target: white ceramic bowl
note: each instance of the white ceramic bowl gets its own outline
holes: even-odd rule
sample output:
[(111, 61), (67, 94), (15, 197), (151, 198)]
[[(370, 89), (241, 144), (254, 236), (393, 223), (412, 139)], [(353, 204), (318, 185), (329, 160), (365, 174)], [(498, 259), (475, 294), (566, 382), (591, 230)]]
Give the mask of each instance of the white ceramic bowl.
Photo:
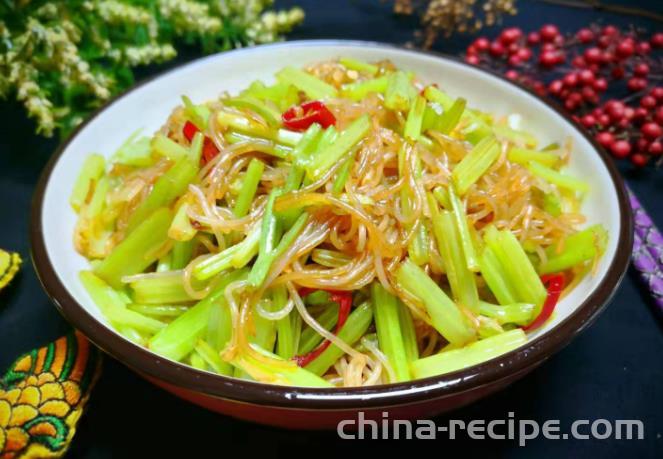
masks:
[[(374, 43), (323, 40), (285, 43), (232, 51), (197, 60), (144, 83), (112, 101), (76, 132), (54, 157), (44, 173), (35, 200), (33, 230), (34, 261), (45, 288), (68, 319), (103, 349), (135, 369), (170, 385), (211, 396), (268, 406), (289, 406), (287, 401), (305, 400), (323, 402), (315, 406), (331, 406), (332, 401), (346, 409), (370, 405), (403, 405), (405, 399), (419, 403), (474, 387), (465, 378), (484, 374), (476, 383), (488, 384), (505, 378), (535, 364), (570, 340), (606, 303), (625, 272), (631, 245), (631, 220), (622, 182), (605, 154), (563, 114), (531, 93), (505, 80), (451, 58)], [(302, 390), (270, 387), (207, 374), (161, 358), (132, 344), (111, 328), (78, 280), (78, 271), (88, 268), (88, 262), (75, 251), (72, 240), (76, 217), (68, 202), (69, 194), (85, 157), (94, 152), (109, 157), (134, 130), (141, 128), (147, 133), (158, 130), (184, 93), (195, 102), (211, 99), (226, 91), (236, 93), (254, 80), (273, 81), (275, 72), (286, 65), (298, 66), (342, 56), (352, 57), (368, 61), (388, 59), (402, 68), (414, 71), (422, 81), (436, 84), (452, 95), (466, 97), (469, 105), (497, 114), (518, 114), (522, 116), (522, 127), (536, 135), (543, 145), (571, 137), (574, 145), (568, 172), (589, 182), (591, 188), (582, 207), (589, 224), (601, 222), (609, 231), (609, 242), (593, 276), (588, 276), (557, 305), (555, 317), (530, 336), (529, 342), (522, 348), (493, 361), (453, 374), (403, 385), (386, 386), (382, 389)], [(241, 387), (263, 392), (262, 397), (248, 397)], [(453, 390), (447, 388), (460, 378), (464, 383)], [(404, 392), (411, 397), (399, 399), (397, 392)]]

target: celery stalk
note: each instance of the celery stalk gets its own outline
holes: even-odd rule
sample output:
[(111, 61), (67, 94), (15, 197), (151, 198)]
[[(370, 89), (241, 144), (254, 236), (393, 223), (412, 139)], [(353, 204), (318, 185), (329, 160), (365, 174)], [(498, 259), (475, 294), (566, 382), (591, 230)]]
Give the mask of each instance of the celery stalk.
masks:
[(184, 288), (183, 283), (183, 274), (175, 272), (173, 275), (163, 276), (147, 277), (131, 282), (129, 285), (133, 292), (133, 299), (135, 303), (150, 304), (164, 304), (188, 302), (194, 300), (188, 294)]
[(533, 304), (525, 303), (515, 303), (504, 305), (496, 305), (481, 301), (480, 304), (480, 313), (483, 315), (497, 320), (499, 324), (504, 324), (511, 323), (519, 325), (527, 325), (533, 320), (535, 307)]
[(116, 246), (109, 256), (102, 261), (95, 269), (96, 274), (114, 287), (118, 288), (122, 286), (121, 278), (127, 275), (140, 273), (157, 260), (158, 251), (168, 240), (167, 232), (173, 217), (172, 212), (165, 207), (157, 210), (134, 229), (121, 243)]
[(228, 363), (222, 360), (217, 350), (213, 349), (206, 341), (199, 340), (195, 347), (195, 351), (202, 357), (207, 364), (215, 373), (229, 376), (232, 375), (232, 366)]
[(186, 96), (182, 94), (181, 98), (185, 107), (185, 115), (190, 119), (193, 124), (201, 130), (206, 130), (210, 113), (210, 111), (208, 107), (204, 105), (196, 105)]
[(403, 344), (405, 348), (407, 361), (410, 362), (419, 358), (419, 353), (416, 332), (411, 314), (408, 308), (399, 301), (398, 312), (400, 326), (403, 339)]
[(341, 252), (331, 250), (323, 249), (314, 249), (311, 254), (311, 258), (314, 262), (319, 264), (323, 266), (335, 268), (342, 266), (348, 263), (352, 260), (352, 257)]
[(190, 309), (190, 307), (185, 305), (164, 305), (142, 304), (132, 303), (127, 306), (127, 308), (144, 315), (149, 316), (169, 318), (177, 317)]
[(233, 213), (238, 217), (243, 217), (247, 214), (252, 202), (259, 184), (264, 168), (264, 162), (254, 158), (250, 162), (243, 180), (242, 186), (233, 209)]
[(474, 339), (474, 332), (467, 324), (461, 312), (456, 305), (432, 279), (420, 268), (407, 259), (400, 266), (396, 274), (397, 283), (411, 295), (419, 299), (425, 306), (431, 318), (432, 325), (451, 343), (462, 345)]
[(426, 108), (426, 99), (421, 96), (416, 96), (412, 100), (404, 128), (404, 137), (409, 140), (415, 142), (418, 140), (421, 135), (424, 112)]
[(87, 157), (84, 162), (78, 177), (74, 185), (72, 193), (70, 197), (70, 203), (74, 210), (79, 211), (87, 199), (91, 188), (95, 182), (101, 178), (105, 170), (105, 161), (104, 157), (98, 154), (92, 154)]
[(171, 263), (171, 269), (176, 270), (185, 268), (188, 264), (192, 257), (195, 244), (195, 240), (190, 240), (188, 241), (176, 241), (173, 245)]
[(375, 65), (359, 60), (352, 58), (340, 58), (338, 62), (347, 68), (347, 69), (374, 75), (379, 72), (379, 67)]
[[(312, 351), (323, 341), (323, 337), (315, 330), (310, 327), (306, 327), (301, 333), (298, 351), (298, 355), (304, 355)], [(330, 332), (336, 325), (338, 321), (339, 306), (336, 304), (331, 304), (316, 318), (317, 322), (324, 328)]]
[(433, 220), (433, 226), (440, 253), (443, 260), (445, 269), (455, 300), (471, 310), (474, 314), (478, 313), (479, 299), (476, 283), (474, 275), (468, 268), (466, 260), (463, 254), (461, 237), (455, 224), (453, 214), (448, 211), (442, 211)]
[(361, 142), (371, 129), (371, 123), (370, 119), (366, 114), (354, 121), (342, 132), (338, 136), (335, 142), (323, 151), (318, 151), (307, 166), (307, 172), (310, 178), (314, 180), (321, 177), (335, 164), (343, 159), (351, 153), (354, 146)]
[(311, 154), (315, 151), (323, 133), (322, 127), (317, 123), (313, 123), (304, 133), (300, 140), (295, 146), (292, 152), (293, 163), (300, 167), (304, 167), (311, 158)]
[(587, 182), (571, 176), (567, 175), (545, 166), (535, 161), (530, 161), (527, 166), (528, 170), (533, 174), (541, 178), (551, 184), (553, 184), (559, 187), (582, 193), (587, 193), (589, 190), (589, 186)]
[(527, 342), (527, 338), (523, 330), (519, 328), (472, 343), (460, 349), (455, 349), (417, 360), (410, 365), (414, 378), (424, 378), (448, 373), (462, 369), (481, 363), (499, 356), (517, 348)]
[(150, 339), (148, 347), (153, 351), (167, 358), (179, 361), (191, 352), (206, 329), (211, 308), (216, 306), (223, 299), (226, 287), (231, 283), (246, 277), (247, 270), (238, 270), (223, 277), (221, 281), (210, 294), (172, 322)]
[(452, 210), (452, 207), (449, 195), (449, 189), (439, 186), (433, 190), (433, 195), (436, 201), (440, 203), (445, 210)]
[(249, 281), (252, 285), (256, 286), (260, 285), (266, 276), (273, 259), (272, 256), (281, 234), (280, 222), (275, 214), (273, 209), (276, 198), (280, 195), (281, 191), (277, 189), (273, 189), (269, 196), (261, 222), (261, 231), (260, 235), (258, 256), (249, 276)]
[[(277, 322), (277, 344), (276, 349), (277, 353), (281, 358), (290, 359), (296, 355), (298, 346), (298, 342), (300, 338), (301, 322), (301, 318), (298, 312), (293, 310), (285, 317)], [(275, 309), (281, 309), (286, 306), (288, 299), (287, 289), (284, 285), (273, 287), (272, 298), (274, 303)]]
[(296, 87), (312, 99), (321, 99), (337, 97), (338, 93), (336, 89), (332, 86), (319, 79), (311, 74), (299, 69), (288, 66), (283, 69), (276, 74), (277, 79), (282, 82), (290, 84)]
[[(356, 342), (364, 335), (371, 323), (373, 318), (373, 309), (370, 303), (366, 302), (354, 309), (348, 317), (345, 324), (338, 333), (338, 338), (351, 345)], [(305, 369), (317, 375), (324, 375), (328, 370), (344, 353), (342, 350), (333, 344), (332, 344), (317, 357), (308, 364)]]
[(473, 240), (470, 231), (465, 207), (456, 193), (453, 187), (449, 187), (448, 192), (449, 199), (453, 210), (453, 215), (457, 230), (461, 243), (466, 265), (469, 270), (473, 272), (479, 271), (479, 264)]
[(177, 241), (190, 241), (198, 231), (192, 225), (188, 214), (189, 204), (187, 203), (182, 203), (177, 210), (174, 217), (168, 232), (169, 237)]
[(269, 105), (252, 96), (247, 95), (223, 100), (223, 105), (251, 110), (261, 116), (267, 123), (269, 125), (273, 127), (280, 126), (281, 122), (281, 114), (276, 109)]
[(386, 107), (392, 110), (402, 111), (406, 111), (409, 109), (411, 102), (416, 96), (416, 89), (412, 86), (409, 75), (402, 71), (397, 71), (388, 75), (388, 82), (384, 98), (384, 102)]
[(216, 115), (218, 124), (237, 131), (241, 133), (259, 137), (269, 138), (273, 138), (272, 130), (268, 127), (242, 114), (223, 110), (217, 110)]
[(511, 304), (516, 302), (517, 294), (516, 296), (515, 287), (511, 285), (508, 276), (505, 271), (495, 253), (490, 247), (486, 246), (483, 251), (479, 259), (480, 265), (481, 273), (489, 288), (495, 297), (501, 305)]
[(466, 108), (466, 100), (462, 98), (457, 98), (449, 109), (445, 111), (436, 127), (438, 131), (444, 134), (450, 134), (458, 124)]
[(452, 178), (458, 192), (461, 195), (465, 194), (472, 184), (473, 184), (486, 172), (499, 156), (500, 152), (499, 145), (494, 137), (486, 137), (475, 146), (452, 171)]
[(194, 368), (200, 370), (206, 371), (207, 369), (207, 364), (203, 358), (195, 350), (190, 354), (189, 359), (189, 365)]
[(435, 103), (439, 104), (446, 111), (450, 110), (454, 102), (454, 99), (439, 89), (434, 86), (427, 86), (424, 91), (424, 97), (428, 100)]
[(231, 131), (227, 131), (224, 135), (224, 139), (230, 144), (234, 144), (240, 142), (253, 142), (252, 147), (257, 152), (265, 153), (272, 156), (283, 159), (290, 157), (292, 153), (292, 147), (280, 144), (273, 140), (261, 137), (252, 136)]
[(546, 248), (547, 261), (540, 266), (538, 270), (540, 274), (546, 274), (564, 271), (572, 268), (595, 258), (604, 252), (607, 243), (608, 235), (606, 230), (599, 223), (569, 236), (562, 243), (562, 250), (558, 252), (556, 244)]
[(374, 316), (378, 339), (379, 347), (387, 358), (395, 374), (395, 380), (389, 382), (400, 382), (409, 380), (410, 376), (407, 353), (404, 342), (398, 310), (400, 306), (396, 297), (387, 292), (380, 283), (374, 282), (372, 288), (372, 299), (374, 310)]
[(548, 167), (554, 167), (560, 163), (561, 158), (557, 155), (553, 153), (522, 148), (516, 147), (511, 147), (507, 154), (507, 158), (509, 161), (527, 166), (531, 160)]
[[(253, 316), (253, 322), (255, 334), (249, 340), (264, 349), (271, 351), (273, 351), (276, 340), (276, 321), (265, 318), (260, 315), (255, 307), (252, 312)], [(272, 303), (270, 310), (274, 311), (275, 309)]]
[(351, 157), (346, 160), (341, 167), (338, 172), (334, 180), (332, 187), (332, 193), (337, 196), (337, 195), (341, 194), (345, 187), (345, 184), (350, 175), (352, 167), (354, 164), (354, 158)]
[(151, 149), (157, 154), (173, 161), (178, 161), (186, 158), (189, 154), (188, 150), (184, 147), (163, 134), (156, 134), (151, 141)]
[(207, 258), (195, 266), (192, 271), (192, 277), (199, 281), (203, 281), (211, 278), (219, 273), (232, 267), (237, 268), (243, 268), (258, 252), (261, 232), (254, 228), (243, 241), (228, 248)]
[(389, 80), (388, 76), (382, 76), (377, 78), (345, 84), (341, 88), (341, 94), (342, 96), (356, 101), (361, 100), (366, 97), (370, 93), (377, 93), (382, 94), (386, 92)]
[(153, 159), (151, 155), (151, 138), (144, 136), (139, 138), (140, 129), (131, 134), (130, 136), (118, 149), (111, 158), (111, 162), (136, 167), (145, 167), (150, 165), (153, 163)]

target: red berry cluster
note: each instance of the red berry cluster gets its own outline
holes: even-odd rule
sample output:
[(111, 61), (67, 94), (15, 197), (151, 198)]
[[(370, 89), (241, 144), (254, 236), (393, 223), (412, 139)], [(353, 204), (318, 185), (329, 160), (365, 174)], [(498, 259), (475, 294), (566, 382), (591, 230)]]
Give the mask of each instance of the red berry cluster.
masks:
[[(578, 30), (575, 34), (563, 35), (555, 25), (549, 24), (527, 34), (517, 27), (506, 28), (492, 41), (485, 37), (479, 37), (467, 48), (465, 59), (471, 64), (485, 66), (500, 71), (508, 78), (530, 87), (540, 95), (559, 99), (567, 111), (596, 137), (597, 141), (612, 153), (615, 158), (629, 158), (635, 166), (644, 167), (652, 157), (663, 159), (663, 85), (663, 59), (656, 56), (663, 47), (663, 33), (656, 33), (647, 38), (642, 31), (633, 29), (625, 31), (611, 25), (603, 26), (594, 25)], [(621, 99), (612, 99), (602, 102), (608, 89), (612, 93), (621, 91), (624, 95)]]

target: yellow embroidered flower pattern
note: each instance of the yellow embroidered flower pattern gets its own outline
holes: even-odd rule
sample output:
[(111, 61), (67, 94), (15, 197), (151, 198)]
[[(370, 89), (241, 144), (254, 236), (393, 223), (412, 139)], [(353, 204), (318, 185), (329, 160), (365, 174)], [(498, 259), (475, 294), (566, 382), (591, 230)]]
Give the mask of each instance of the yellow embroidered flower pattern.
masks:
[(72, 333), (44, 347), (24, 355), (18, 359), (0, 382), (0, 459), (60, 457), (66, 450), (69, 443), (75, 432), (75, 428), (91, 389), (98, 375), (100, 361), (98, 352), (78, 333)]

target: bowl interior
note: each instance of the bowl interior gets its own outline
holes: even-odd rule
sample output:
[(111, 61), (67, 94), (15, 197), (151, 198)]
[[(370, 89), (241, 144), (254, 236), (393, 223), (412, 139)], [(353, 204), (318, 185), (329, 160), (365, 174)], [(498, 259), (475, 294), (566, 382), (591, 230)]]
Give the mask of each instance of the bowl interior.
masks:
[(273, 80), (273, 74), (285, 65), (301, 66), (312, 62), (345, 56), (371, 61), (389, 59), (402, 68), (414, 71), (422, 81), (437, 84), (452, 95), (465, 97), (471, 106), (502, 115), (515, 113), (522, 116), (522, 127), (537, 135), (541, 145), (572, 138), (573, 152), (568, 172), (589, 182), (591, 189), (584, 202), (583, 211), (590, 223), (601, 223), (608, 229), (610, 237), (606, 252), (601, 259), (593, 276), (588, 276), (558, 304), (554, 318), (531, 337), (549, 333), (566, 318), (596, 289), (616, 256), (620, 226), (620, 211), (617, 193), (607, 168), (590, 142), (556, 111), (528, 93), (504, 81), (452, 60), (377, 44), (330, 41), (311, 42), (293, 42), (225, 53), (208, 57), (177, 69), (138, 87), (116, 100), (87, 124), (68, 144), (53, 169), (46, 186), (42, 209), (43, 234), (47, 255), (60, 281), (78, 303), (106, 327), (110, 327), (79, 281), (78, 272), (89, 267), (88, 262), (75, 251), (72, 240), (76, 217), (68, 202), (72, 187), (85, 157), (94, 152), (109, 157), (132, 132), (140, 128), (145, 133), (152, 133), (162, 125), (173, 108), (180, 103), (180, 96), (186, 94), (195, 102), (211, 99), (226, 91), (234, 93), (244, 88), (252, 81), (258, 79), (268, 83)]

